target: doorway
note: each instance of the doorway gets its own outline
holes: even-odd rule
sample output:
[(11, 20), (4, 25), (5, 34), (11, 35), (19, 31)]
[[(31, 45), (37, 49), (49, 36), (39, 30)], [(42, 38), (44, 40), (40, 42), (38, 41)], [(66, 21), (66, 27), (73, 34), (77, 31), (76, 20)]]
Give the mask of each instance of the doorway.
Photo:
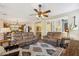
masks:
[(41, 31), (41, 26), (36, 26), (36, 35), (38, 39), (41, 39), (42, 34)]

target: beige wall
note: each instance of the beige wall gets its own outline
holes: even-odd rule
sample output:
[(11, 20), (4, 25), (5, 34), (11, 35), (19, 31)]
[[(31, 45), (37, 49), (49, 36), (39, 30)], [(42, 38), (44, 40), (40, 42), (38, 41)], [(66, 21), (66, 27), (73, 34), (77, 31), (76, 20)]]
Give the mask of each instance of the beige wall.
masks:
[(38, 32), (41, 32), (42, 36), (46, 35), (48, 33), (46, 32), (51, 32), (51, 23), (50, 22), (48, 23), (45, 21), (41, 21), (39, 22), (35, 22), (30, 24), (29, 26), (31, 26), (32, 30), (30, 31), (35, 33), (34, 34), (36, 33), (36, 27), (39, 26), (40, 27), (40, 31)]
[(3, 22), (4, 21), (0, 20), (0, 28), (3, 27)]

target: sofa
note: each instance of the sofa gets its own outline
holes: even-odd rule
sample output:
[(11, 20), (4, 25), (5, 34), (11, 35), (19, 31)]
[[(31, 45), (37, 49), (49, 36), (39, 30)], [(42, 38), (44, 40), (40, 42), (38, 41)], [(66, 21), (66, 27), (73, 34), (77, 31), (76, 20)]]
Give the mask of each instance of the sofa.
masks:
[(54, 46), (59, 46), (62, 38), (62, 32), (48, 32), (46, 36), (43, 37), (43, 41), (53, 45)]
[(28, 45), (38, 41), (38, 39), (34, 36), (33, 32), (19, 32), (15, 33), (11, 35), (12, 39), (11, 43), (9, 44), (13, 45), (17, 44), (18, 45), (26, 45), (24, 44)]

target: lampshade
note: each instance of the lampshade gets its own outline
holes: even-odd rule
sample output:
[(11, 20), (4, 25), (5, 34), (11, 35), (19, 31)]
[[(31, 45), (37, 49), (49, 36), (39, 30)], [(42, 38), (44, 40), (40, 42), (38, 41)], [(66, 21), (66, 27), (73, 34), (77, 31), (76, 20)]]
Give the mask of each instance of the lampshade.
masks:
[(73, 30), (75, 31), (78, 30), (78, 26), (77, 26), (72, 29)]
[(0, 33), (2, 33), (11, 32), (10, 28), (0, 28)]

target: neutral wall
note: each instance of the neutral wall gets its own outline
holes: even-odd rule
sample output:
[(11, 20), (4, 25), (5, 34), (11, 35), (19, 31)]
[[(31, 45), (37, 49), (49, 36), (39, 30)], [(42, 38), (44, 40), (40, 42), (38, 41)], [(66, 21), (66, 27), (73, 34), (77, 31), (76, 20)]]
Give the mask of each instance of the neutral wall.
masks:
[(0, 20), (0, 28), (4, 27), (3, 26), (3, 22), (4, 21)]
[(69, 25), (74, 23), (74, 18), (72, 17), (76, 16), (76, 22), (75, 20), (77, 27), (78, 25), (78, 30), (74, 31), (72, 31), (74, 30), (70, 31), (70, 37), (76, 40), (79, 40), (78, 38), (79, 36), (78, 37), (79, 33), (79, 10), (75, 10), (75, 11), (70, 12), (59, 15), (54, 16), (54, 19), (63, 18), (61, 19), (67, 18), (68, 19), (68, 23)]

